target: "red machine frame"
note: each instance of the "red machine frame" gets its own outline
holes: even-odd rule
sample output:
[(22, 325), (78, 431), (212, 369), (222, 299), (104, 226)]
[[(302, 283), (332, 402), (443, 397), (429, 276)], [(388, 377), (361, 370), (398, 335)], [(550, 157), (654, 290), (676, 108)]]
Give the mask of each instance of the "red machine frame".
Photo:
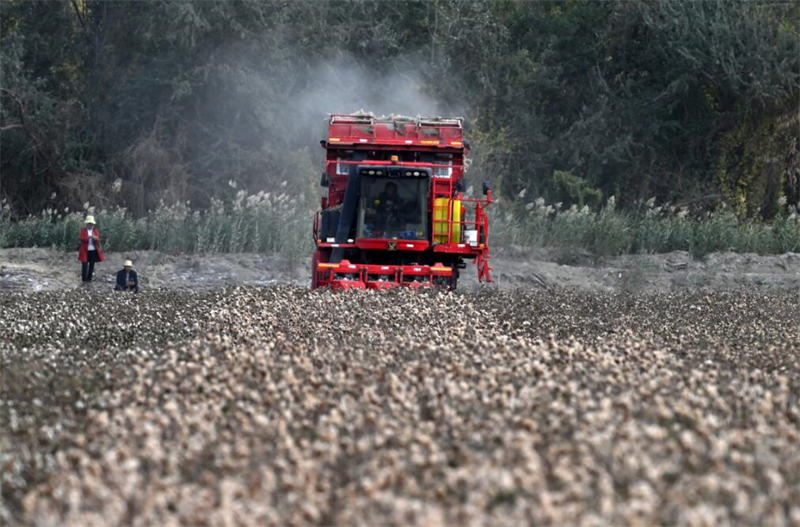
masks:
[[(312, 256), (312, 288), (329, 286), (333, 289), (385, 289), (398, 286), (417, 287), (443, 286), (454, 288), (464, 259), (474, 259), (480, 281), (491, 282), (488, 244), (489, 224), (485, 209), (492, 203), (491, 192), (486, 186), (483, 199), (463, 198), (464, 161), (469, 147), (462, 139), (462, 119), (385, 117), (379, 118), (364, 114), (347, 115), (335, 114), (330, 116), (327, 139), (320, 142), (327, 152), (322, 182), (329, 189), (313, 219), (313, 237), (316, 248)], [(425, 172), (428, 176), (427, 212), (430, 224), (426, 239), (359, 238), (355, 236), (330, 237), (330, 224), (326, 233), (321, 232), (322, 215), (327, 211), (341, 210), (347, 193), (351, 172), (365, 166), (408, 174)], [(435, 208), (441, 209), (446, 197), (446, 217), (436, 217)], [(353, 223), (354, 219), (349, 216), (341, 221)]]

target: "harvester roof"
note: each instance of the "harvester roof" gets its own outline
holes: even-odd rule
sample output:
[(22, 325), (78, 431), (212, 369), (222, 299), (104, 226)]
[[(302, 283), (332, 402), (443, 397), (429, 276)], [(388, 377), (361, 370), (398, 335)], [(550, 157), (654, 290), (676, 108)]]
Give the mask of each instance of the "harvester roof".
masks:
[(377, 117), (368, 113), (357, 113), (355, 114), (331, 114), (329, 121), (328, 145), (332, 146), (339, 145), (356, 145), (361, 144), (412, 147), (416, 146), (464, 149), (462, 118), (386, 116)]

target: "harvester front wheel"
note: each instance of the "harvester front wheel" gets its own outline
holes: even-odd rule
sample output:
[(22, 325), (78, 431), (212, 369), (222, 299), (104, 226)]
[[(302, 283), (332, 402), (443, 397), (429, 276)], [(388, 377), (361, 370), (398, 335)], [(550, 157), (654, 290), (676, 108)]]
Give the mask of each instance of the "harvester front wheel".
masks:
[(445, 288), (449, 290), (456, 290), (458, 277), (457, 270), (450, 276), (446, 276), (434, 277), (433, 282), (437, 287)]
[(318, 281), (317, 264), (321, 261), (322, 253), (318, 248), (312, 253), (311, 264), (311, 289), (315, 289), (319, 286)]

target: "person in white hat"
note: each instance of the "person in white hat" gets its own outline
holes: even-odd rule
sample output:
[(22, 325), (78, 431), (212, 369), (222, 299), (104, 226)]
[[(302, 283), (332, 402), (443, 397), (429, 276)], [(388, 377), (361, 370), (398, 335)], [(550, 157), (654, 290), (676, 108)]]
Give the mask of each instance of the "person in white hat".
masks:
[(92, 281), (94, 266), (96, 262), (103, 262), (105, 259), (100, 246), (100, 234), (95, 223), (95, 219), (93, 215), (88, 215), (85, 220), (85, 226), (81, 228), (79, 235), (79, 241), (78, 258), (82, 265), (81, 275), (84, 283)]
[(139, 289), (138, 282), (138, 276), (136, 272), (133, 268), (133, 262), (128, 259), (123, 263), (123, 269), (117, 272), (115, 290), (120, 291), (132, 291), (138, 293)]

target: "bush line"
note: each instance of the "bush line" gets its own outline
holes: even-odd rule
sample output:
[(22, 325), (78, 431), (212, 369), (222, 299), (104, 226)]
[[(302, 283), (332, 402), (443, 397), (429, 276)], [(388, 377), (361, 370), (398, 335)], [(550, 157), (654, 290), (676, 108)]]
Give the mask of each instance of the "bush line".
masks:
[[(96, 211), (88, 204), (80, 211), (46, 209), (38, 215), (13, 220), (7, 205), (0, 216), (0, 247), (52, 247), (64, 250), (77, 249), (77, 234), (87, 211), (97, 214), (104, 249), (109, 251), (156, 250), (171, 254), (188, 253), (229, 253), (250, 252), (302, 257), (312, 251), (310, 206), (304, 196), (290, 197), (284, 193), (260, 193), (249, 195), (240, 190), (230, 202), (215, 200), (206, 210), (192, 210), (187, 203), (162, 205), (143, 218), (134, 218), (124, 208)], [(665, 205), (656, 207), (651, 199), (633, 212), (617, 210), (613, 197), (598, 211), (573, 206), (562, 210), (561, 204), (547, 205), (541, 198), (529, 203), (499, 201), (490, 208), (490, 242), (494, 248), (517, 246), (530, 247), (560, 247), (586, 250), (597, 256), (611, 256), (640, 253), (660, 253), (682, 250), (700, 257), (712, 252), (724, 251), (775, 254), (800, 251), (800, 218), (795, 207), (786, 207), (771, 221), (740, 220), (727, 209), (690, 215), (688, 209)]]

